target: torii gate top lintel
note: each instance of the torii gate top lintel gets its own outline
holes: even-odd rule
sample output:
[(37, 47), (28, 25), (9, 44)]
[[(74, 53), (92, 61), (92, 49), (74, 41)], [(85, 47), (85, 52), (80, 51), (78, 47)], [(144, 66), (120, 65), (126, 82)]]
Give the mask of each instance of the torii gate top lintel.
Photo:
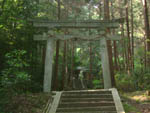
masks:
[(57, 21), (41, 20), (37, 20), (33, 21), (33, 26), (36, 27), (40, 27), (55, 28), (103, 28), (101, 29), (110, 28), (118, 28), (120, 23), (123, 23), (124, 21), (124, 19), (122, 18), (118, 19), (108, 20), (90, 20), (80, 21), (76, 20), (72, 21), (74, 20), (70, 21), (59, 21), (61, 20)]

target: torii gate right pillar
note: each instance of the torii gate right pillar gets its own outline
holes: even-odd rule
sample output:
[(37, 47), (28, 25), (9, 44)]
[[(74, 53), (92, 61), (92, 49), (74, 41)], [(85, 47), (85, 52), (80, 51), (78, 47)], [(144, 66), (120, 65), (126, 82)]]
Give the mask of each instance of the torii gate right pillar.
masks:
[(100, 50), (101, 54), (101, 59), (102, 65), (103, 75), (104, 85), (104, 89), (107, 89), (112, 88), (111, 78), (109, 66), (109, 61), (108, 52), (106, 38), (102, 38), (100, 41), (101, 51)]

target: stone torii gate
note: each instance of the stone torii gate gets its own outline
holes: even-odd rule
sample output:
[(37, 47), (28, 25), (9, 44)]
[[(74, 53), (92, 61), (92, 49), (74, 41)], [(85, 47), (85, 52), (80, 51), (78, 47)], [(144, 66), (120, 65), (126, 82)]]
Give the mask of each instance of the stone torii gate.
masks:
[[(82, 21), (34, 21), (33, 24), (34, 27), (45, 27), (49, 29), (56, 28), (88, 28), (86, 29), (92, 28), (97, 29), (101, 29), (105, 30), (109, 28), (110, 29), (118, 28), (121, 22), (122, 23), (123, 23), (123, 19), (114, 19), (116, 20), (102, 21), (98, 20)], [(51, 90), (52, 71), (52, 65), (54, 50), (54, 46), (55, 40), (59, 40), (57, 39), (64, 40), (73, 38), (77, 38), (84, 39), (85, 36), (73, 35), (55, 35), (55, 36), (48, 34), (44, 34), (42, 35), (34, 35), (34, 40), (45, 40), (47, 41), (46, 52), (45, 64), (44, 79), (44, 84), (43, 86), (44, 92), (50, 92)], [(111, 78), (109, 66), (109, 62), (107, 45), (106, 40), (117, 40), (121, 39), (121, 36), (117, 35), (102, 35), (104, 36), (98, 35), (94, 35), (96, 36), (86, 36), (87, 38), (85, 39), (94, 40), (100, 40), (101, 50), (101, 56), (103, 73), (104, 83), (104, 88), (107, 89), (112, 88), (111, 82)]]

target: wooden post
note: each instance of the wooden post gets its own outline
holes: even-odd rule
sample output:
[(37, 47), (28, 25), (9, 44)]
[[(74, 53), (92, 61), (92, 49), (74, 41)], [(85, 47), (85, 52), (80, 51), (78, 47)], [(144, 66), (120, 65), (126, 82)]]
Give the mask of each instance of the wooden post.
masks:
[(43, 85), (44, 92), (50, 92), (51, 91), (51, 87), (52, 73), (52, 65), (53, 61), (54, 47), (54, 40), (50, 38), (48, 38), (47, 41), (46, 53), (45, 64), (44, 81), (44, 87)]
[(102, 38), (100, 42), (101, 50), (101, 59), (102, 65), (103, 75), (104, 85), (104, 89), (107, 89), (112, 88), (111, 78), (109, 66), (109, 61), (108, 52), (106, 38)]

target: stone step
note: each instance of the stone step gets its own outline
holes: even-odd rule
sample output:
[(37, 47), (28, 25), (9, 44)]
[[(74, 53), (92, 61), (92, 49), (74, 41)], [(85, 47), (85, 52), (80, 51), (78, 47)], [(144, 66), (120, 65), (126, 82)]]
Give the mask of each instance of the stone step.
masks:
[(125, 113), (123, 107), (121, 103), (120, 98), (116, 89), (111, 89), (107, 90), (90, 90), (74, 91), (56, 92), (56, 93), (53, 104), (51, 105), (53, 105), (48, 113)]
[(69, 107), (67, 108), (72, 107), (95, 107), (102, 106), (100, 107), (107, 106), (115, 106), (115, 103), (111, 102), (75, 102), (71, 103), (73, 102), (68, 103), (67, 101), (67, 103), (65, 102), (61, 103), (60, 103), (58, 107), (60, 108), (64, 108)]
[(61, 102), (73, 102), (71, 103), (76, 102), (113, 102), (113, 98), (63, 98), (62, 97)]
[(62, 93), (62, 96), (69, 95), (77, 95), (75, 96), (82, 95), (113, 95), (111, 93), (107, 93), (109, 94), (105, 93), (104, 94), (102, 93)]
[[(118, 113), (115, 111), (99, 111), (101, 112), (98, 111), (93, 111), (95, 112), (91, 111), (89, 112), (85, 111), (87, 112), (80, 111), (82, 112), (78, 111), (80, 112), (68, 112), (71, 113)], [(58, 113), (69, 113), (67, 112), (55, 112)]]
[(112, 92), (110, 91), (99, 91), (93, 90), (95, 91), (75, 91), (77, 92), (73, 91), (64, 92), (61, 94), (112, 94)]
[(73, 94), (65, 94), (60, 97), (65, 98), (113, 98), (111, 94), (90, 94), (92, 95), (88, 94), (83, 94), (79, 95)]
[(77, 112), (86, 112), (84, 113), (89, 112), (100, 111), (98, 112), (105, 111), (116, 111), (116, 107), (114, 106), (102, 106), (104, 107), (99, 106), (97, 107), (80, 107), (70, 108), (72, 107), (66, 108), (57, 108), (57, 112), (62, 112), (60, 113), (65, 112), (70, 112), (68, 113), (76, 111)]

